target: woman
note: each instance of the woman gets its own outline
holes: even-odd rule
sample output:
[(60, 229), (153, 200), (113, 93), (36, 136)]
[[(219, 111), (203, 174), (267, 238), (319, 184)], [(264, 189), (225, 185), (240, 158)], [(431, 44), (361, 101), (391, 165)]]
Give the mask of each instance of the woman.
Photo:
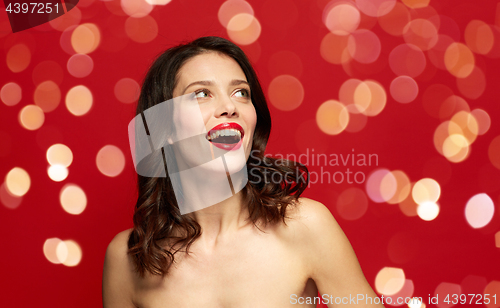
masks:
[[(318, 290), (322, 296), (321, 301), (331, 307), (340, 302), (351, 307), (379, 307), (375, 294), (365, 279), (350, 244), (328, 209), (323, 204), (300, 196), (307, 185), (307, 167), (292, 162), (273, 159), (263, 156), (271, 127), (270, 114), (256, 74), (241, 49), (229, 41), (218, 37), (204, 37), (170, 49), (157, 58), (144, 80), (136, 114), (147, 113), (151, 116), (159, 112), (148, 112), (153, 106), (183, 96), (186, 103), (163, 105), (172, 113), (160, 116), (172, 134), (165, 138), (168, 142), (162, 151), (166, 152), (166, 166), (155, 165), (159, 157), (151, 158), (149, 168), (167, 169), (168, 175), (155, 177), (138, 176), (139, 197), (135, 209), (133, 228), (119, 233), (110, 243), (106, 253), (103, 276), (103, 303), (106, 308), (121, 307), (288, 307), (296, 305), (314, 308), (319, 303)], [(205, 183), (214, 184), (213, 179), (222, 174), (228, 179), (231, 194), (214, 204), (207, 203), (204, 197), (211, 189), (191, 189)], [(195, 98), (205, 134), (193, 134), (191, 139), (174, 137), (195, 128), (197, 113), (182, 113), (183, 108), (190, 108), (189, 97)], [(182, 176), (184, 171), (199, 168), (201, 161), (211, 165), (215, 160), (225, 163), (201, 168), (209, 177), (186, 178)], [(205, 152), (202, 146), (209, 146), (212, 160), (199, 159), (193, 154)], [(201, 149), (187, 147), (180, 141), (189, 139)], [(244, 177), (233, 177), (239, 170), (245, 170)], [(185, 207), (189, 200), (196, 207)], [(145, 114), (146, 126), (152, 125)], [(216, 191), (222, 190), (216, 180)], [(197, 136), (206, 138), (203, 142)]]

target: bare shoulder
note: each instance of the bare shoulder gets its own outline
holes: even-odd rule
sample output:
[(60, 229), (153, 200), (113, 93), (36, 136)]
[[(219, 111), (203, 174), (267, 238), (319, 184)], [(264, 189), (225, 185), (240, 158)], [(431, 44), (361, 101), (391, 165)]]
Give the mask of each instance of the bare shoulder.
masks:
[(128, 239), (132, 229), (128, 229), (119, 233), (112, 239), (107, 248), (104, 262), (103, 271), (102, 290), (103, 302), (104, 308), (121, 307), (136, 307), (133, 303), (134, 268), (127, 252), (128, 250)]

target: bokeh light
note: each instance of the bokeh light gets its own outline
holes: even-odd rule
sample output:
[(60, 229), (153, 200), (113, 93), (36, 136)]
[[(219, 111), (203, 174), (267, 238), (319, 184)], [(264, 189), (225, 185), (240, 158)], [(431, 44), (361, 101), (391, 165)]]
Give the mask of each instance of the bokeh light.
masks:
[(492, 219), (494, 214), (495, 208), (494, 204), (492, 200), (488, 195), (484, 193), (480, 193), (470, 198), (467, 203), (465, 209), (465, 216), (467, 221), (471, 227), (476, 229), (481, 228), (487, 225)]
[(73, 154), (70, 148), (67, 146), (63, 144), (54, 144), (48, 149), (46, 154), (47, 160), (51, 166), (52, 165), (59, 164), (68, 167), (70, 166), (73, 160)]
[(260, 23), (257, 18), (250, 14), (245, 13), (241, 13), (232, 17), (228, 23), (227, 28), (227, 33), (231, 40), (238, 44), (243, 45), (249, 45), (255, 42), (259, 37), (261, 33), (261, 27)]
[[(452, 283), (445, 282), (441, 282), (436, 288), (434, 293), (434, 297), (445, 299), (447, 295), (454, 294), (460, 295), (462, 292), (460, 285)], [(452, 300), (448, 303), (443, 300), (442, 301), (438, 301), (436, 304), (437, 307), (442, 308), (454, 306), (455, 305), (451, 304)], [(451, 295), (447, 298), (451, 298), (453, 299)]]
[(491, 163), (498, 169), (500, 169), (500, 135), (494, 138), (491, 142), (488, 149), (488, 155)]
[[(498, 299), (500, 296), (500, 281), (494, 280), (490, 281), (483, 291), (483, 294), (489, 294), (488, 299), (489, 297), (490, 301), (488, 304), (484, 304), (489, 308), (496, 308), (500, 307), (500, 301), (499, 303)], [(494, 297), (496, 300), (494, 303), (492, 300)]]
[(130, 78), (121, 78), (115, 85), (114, 89), (114, 93), (116, 97), (120, 102), (125, 103), (132, 103), (137, 101), (139, 97), (140, 93), (140, 87), (138, 83), (134, 80)]
[(0, 91), (0, 98), (5, 105), (9, 106), (13, 106), (17, 104), (21, 101), (22, 97), (22, 90), (20, 86), (16, 83), (12, 82), (9, 82), (2, 86), (2, 87)]
[(360, 21), (360, 13), (356, 7), (352, 5), (345, 3), (341, 3), (333, 6), (327, 6), (328, 11), (324, 19), (325, 26), (334, 34), (339, 35), (347, 35), (353, 32), (358, 28)]
[(394, 295), (402, 289), (405, 283), (406, 278), (403, 269), (391, 267), (384, 267), (377, 273), (375, 281), (375, 287), (377, 292), (386, 296)]
[(78, 85), (70, 89), (66, 95), (65, 101), (66, 107), (70, 113), (76, 116), (81, 116), (87, 114), (90, 110), (93, 104), (93, 98), (92, 93), (86, 86), (82, 85)]
[(472, 99), (476, 99), (480, 97), (484, 92), (486, 88), (486, 78), (482, 70), (478, 67), (474, 65), (472, 72), (467, 76), (463, 78), (457, 78), (457, 86), (460, 92), (466, 97)]
[(355, 31), (349, 35), (347, 46), (347, 49), (351, 57), (357, 61), (364, 64), (371, 63), (377, 60), (380, 55), (381, 51), (381, 43), (378, 37), (375, 33), (365, 29), (361, 29)]
[(413, 45), (424, 51), (426, 51), (432, 48), (437, 44), (438, 40), (438, 30), (435, 25), (435, 24), (430, 21), (425, 19), (421, 19), (417, 18), (412, 20), (408, 23), (403, 31), (403, 36), (407, 44)]
[(54, 61), (48, 60), (46, 61), (42, 61), (37, 64), (33, 70), (32, 75), (32, 79), (35, 86), (37, 86), (42, 83), (48, 81), (53, 82), (59, 86), (62, 82), (64, 77), (64, 72), (60, 65)]
[(388, 14), (392, 10), (396, 3), (396, 0), (355, 0), (358, 7), (363, 13), (369, 16), (375, 17), (379, 17)]
[(43, 251), (44, 255), (48, 261), (54, 264), (60, 264), (62, 263), (58, 257), (57, 252), (57, 248), (61, 242), (62, 243), (64, 242), (58, 238), (48, 238), (44, 243), (43, 247)]
[(74, 50), (78, 53), (84, 54), (88, 54), (96, 50), (100, 43), (101, 39), (101, 34), (99, 28), (94, 24), (90, 23), (86, 23), (78, 26), (72, 31), (71, 36), (71, 44)]
[(366, 183), (366, 191), (369, 198), (373, 201), (377, 203), (387, 202), (387, 201), (392, 199), (396, 193), (397, 189), (397, 181), (393, 174), (388, 170), (384, 168), (373, 171), (368, 177)]
[(414, 78), (420, 75), (424, 71), (426, 64), (426, 59), (424, 54), (421, 49), (413, 45), (409, 44), (401, 44), (392, 50), (389, 56), (389, 65), (392, 71), (398, 76), (408, 76)]
[(422, 203), (418, 204), (417, 211), (418, 216), (423, 220), (428, 221), (434, 220), (438, 215), (440, 211), (440, 208), (438, 204), (434, 202), (427, 201)]
[(121, 7), (126, 14), (130, 16), (135, 18), (139, 18), (143, 17), (147, 15), (152, 11), (153, 7), (152, 5), (145, 0), (120, 0)]
[(331, 135), (335, 135), (339, 134), (347, 127), (349, 120), (349, 113), (344, 105), (339, 102), (335, 100), (328, 100), (320, 105), (316, 113), (316, 121), (319, 128), (326, 134)]
[(60, 103), (61, 99), (61, 93), (59, 87), (56, 83), (51, 80), (47, 80), (40, 83), (36, 88), (34, 94), (34, 100), (35, 104), (41, 108), (45, 113), (50, 112), (56, 109)]
[(19, 207), (23, 199), (24, 198), (14, 195), (7, 190), (5, 182), (0, 185), (0, 202), (7, 208), (11, 209), (15, 209)]
[(155, 19), (148, 15), (141, 18), (131, 17), (127, 18), (125, 25), (125, 32), (130, 39), (138, 43), (146, 43), (150, 42), (156, 38), (158, 34), (158, 25)]
[(56, 256), (60, 263), (69, 267), (77, 266), (81, 262), (82, 256), (82, 251), (79, 245), (75, 241), (71, 240), (66, 240), (58, 243), (56, 249)]
[(400, 170), (394, 170), (396, 171), (391, 171), (392, 175), (396, 181), (396, 190), (393, 196), (393, 197), (388, 200), (387, 199), (387, 203), (392, 204), (400, 203), (404, 201), (409, 195), (411, 191), (412, 186), (408, 176), (402, 171)]
[(418, 94), (419, 89), (417, 84), (414, 79), (408, 76), (399, 76), (394, 79), (391, 83), (390, 88), (390, 93), (394, 100), (401, 103), (408, 103), (414, 101)]
[(90, 56), (83, 54), (75, 54), (68, 59), (67, 65), (67, 69), (69, 73), (73, 76), (77, 78), (83, 78), (88, 76), (92, 72), (94, 65), (92, 58)]
[(62, 207), (66, 212), (70, 214), (77, 215), (81, 214), (85, 209), (87, 205), (87, 197), (83, 189), (78, 186), (74, 184), (66, 184), (61, 190), (59, 197), (60, 202)]
[(47, 173), (50, 179), (54, 181), (55, 182), (60, 182), (66, 179), (69, 173), (68, 169), (63, 165), (57, 164), (53, 164), (55, 165), (50, 165), (47, 169)]
[(378, 17), (378, 22), (381, 28), (388, 33), (394, 36), (399, 36), (403, 35), (406, 25), (410, 22), (411, 18), (408, 8), (404, 5), (398, 2), (396, 2), (393, 8), (390, 12), (385, 15)]
[(122, 151), (117, 147), (113, 145), (107, 145), (102, 148), (98, 151), (96, 158), (96, 164), (99, 171), (103, 174), (110, 177), (115, 177), (119, 175), (123, 170), (125, 166), (125, 157)]
[(344, 190), (339, 196), (336, 203), (336, 207), (339, 214), (343, 219), (350, 220), (355, 220), (361, 218), (366, 212), (368, 208), (368, 200), (364, 192), (360, 189), (356, 187), (351, 187)]
[(490, 26), (483, 21), (479, 20), (471, 20), (465, 29), (464, 36), (465, 41), (470, 50), (476, 53), (484, 55), (488, 53), (492, 50), (494, 43), (494, 34)]
[(269, 100), (273, 106), (280, 110), (285, 111), (289, 111), (293, 110), (297, 108), (302, 104), (304, 97), (304, 89), (301, 82), (293, 76), (289, 75), (281, 75), (276, 77), (270, 82), (268, 90), (268, 94)]
[(350, 36), (344, 36), (336, 35), (331, 33), (327, 33), (321, 42), (320, 49), (320, 53), (324, 60), (330, 63), (335, 64), (340, 64), (349, 62), (352, 58), (349, 53), (347, 49), (348, 41)]
[(471, 111), (471, 115), (475, 118), (478, 124), (478, 135), (484, 135), (489, 129), (491, 125), (491, 119), (488, 113), (482, 109), (475, 109)]
[(439, 198), (441, 193), (441, 189), (439, 184), (434, 179), (428, 178), (423, 178), (415, 183), (412, 190), (412, 196), (415, 202), (419, 204), (426, 202), (437, 202)]
[(27, 105), (20, 110), (18, 119), (22, 127), (29, 130), (36, 130), (40, 128), (43, 124), (45, 120), (45, 116), (43, 110), (39, 107), (35, 105)]
[(227, 28), (230, 20), (236, 15), (244, 13), (251, 15), (255, 15), (252, 7), (247, 1), (239, 0), (228, 0), (223, 3), (219, 9), (218, 14), (218, 19), (223, 27)]
[(465, 44), (455, 42), (450, 44), (446, 50), (445, 55), (445, 65), (449, 73), (456, 77), (464, 78), (470, 75), (474, 69), (475, 65), (475, 58), (473, 54), (469, 48)]
[(18, 44), (11, 47), (7, 53), (6, 58), (7, 66), (12, 72), (17, 73), (24, 71), (30, 63), (32, 55), (30, 49), (24, 44)]
[(19, 167), (13, 167), (7, 174), (5, 178), (5, 182), (6, 188), (12, 195), (20, 197), (25, 195), (29, 191), (31, 184), (31, 180), (28, 172), (23, 169)]

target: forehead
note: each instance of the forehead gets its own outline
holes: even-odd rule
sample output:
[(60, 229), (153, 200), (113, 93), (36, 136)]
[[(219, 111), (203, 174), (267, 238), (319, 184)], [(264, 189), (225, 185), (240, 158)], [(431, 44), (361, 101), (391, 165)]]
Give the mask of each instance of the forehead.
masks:
[(183, 65), (179, 71), (178, 76), (179, 85), (186, 84), (194, 81), (209, 80), (217, 82), (222, 82), (229, 81), (233, 79), (241, 79), (246, 80), (245, 74), (237, 62), (233, 59), (226, 55), (213, 52), (208, 52), (196, 56), (190, 59)]

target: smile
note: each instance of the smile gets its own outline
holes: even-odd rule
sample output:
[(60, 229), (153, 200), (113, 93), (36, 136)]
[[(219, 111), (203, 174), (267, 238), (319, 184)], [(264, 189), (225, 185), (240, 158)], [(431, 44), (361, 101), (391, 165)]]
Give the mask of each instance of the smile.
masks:
[(244, 131), (242, 127), (238, 124), (233, 122), (229, 123), (228, 122), (217, 125), (213, 128), (207, 133), (206, 138), (207, 140), (217, 147), (226, 150), (236, 150), (241, 147), (242, 141), (244, 135)]

